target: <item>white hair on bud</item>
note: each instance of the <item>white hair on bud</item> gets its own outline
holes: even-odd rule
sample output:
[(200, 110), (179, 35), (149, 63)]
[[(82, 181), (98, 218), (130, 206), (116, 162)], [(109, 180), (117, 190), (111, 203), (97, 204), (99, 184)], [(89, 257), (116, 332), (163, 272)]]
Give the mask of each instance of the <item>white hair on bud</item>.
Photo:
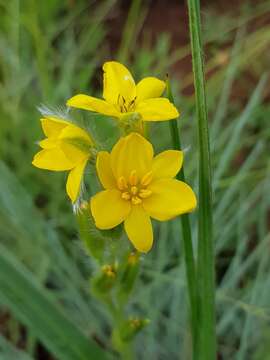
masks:
[(63, 120), (69, 121), (72, 122), (72, 120), (69, 116), (69, 108), (65, 107), (66, 106), (61, 106), (53, 108), (50, 107), (44, 104), (41, 104), (41, 105), (37, 107), (37, 109), (41, 114), (43, 116), (54, 116)]
[(86, 190), (85, 188), (85, 184), (83, 180), (82, 179), (80, 186), (79, 194), (76, 200), (72, 205), (72, 207), (74, 214), (78, 214), (81, 210), (81, 204), (82, 204), (84, 200), (83, 195), (84, 194)]
[(191, 150), (191, 146), (190, 145), (182, 149), (182, 152), (187, 153)]

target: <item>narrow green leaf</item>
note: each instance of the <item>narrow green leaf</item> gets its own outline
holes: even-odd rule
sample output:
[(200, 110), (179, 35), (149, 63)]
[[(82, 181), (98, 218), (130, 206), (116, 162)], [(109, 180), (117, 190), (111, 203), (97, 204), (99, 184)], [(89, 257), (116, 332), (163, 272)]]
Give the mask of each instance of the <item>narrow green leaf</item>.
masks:
[[(191, 226), (189, 216), (188, 214), (185, 214), (180, 217), (181, 221), (183, 239), (184, 243), (185, 257), (185, 262), (190, 305), (191, 311), (191, 325), (193, 345), (193, 352), (197, 352), (198, 322), (198, 300), (196, 280), (196, 270), (192, 240)], [(178, 127), (177, 119), (172, 119), (169, 123), (171, 134), (172, 141), (174, 149), (181, 150), (181, 142)], [(167, 91), (169, 100), (174, 104), (174, 99), (171, 90), (170, 83), (167, 79)], [(184, 166), (181, 170), (177, 176), (178, 179), (185, 182)]]
[(32, 333), (46, 346), (46, 348), (60, 360), (82, 360), (97, 359), (101, 360), (106, 358), (104, 352), (89, 338), (89, 339), (67, 318), (58, 305), (51, 297), (49, 293), (38, 284), (31, 273), (21, 264), (0, 244), (0, 286), (1, 290), (0, 297), (0, 302), (8, 307), (21, 322), (31, 329)]
[(200, 0), (188, 0), (189, 19), (191, 43), (194, 80), (195, 93), (197, 117), (198, 143), (199, 149), (199, 208), (198, 251), (198, 274), (197, 278), (200, 300), (200, 312), (199, 310), (200, 321), (199, 354), (194, 354), (202, 360), (216, 360), (216, 354), (215, 307), (215, 299), (214, 262), (213, 239), (211, 179), (210, 150), (208, 126), (208, 119), (205, 88), (204, 67), (202, 52), (201, 27), (200, 14)]
[(0, 334), (0, 359), (3, 360), (34, 360), (31, 356), (24, 351), (18, 349), (10, 342), (2, 336)]

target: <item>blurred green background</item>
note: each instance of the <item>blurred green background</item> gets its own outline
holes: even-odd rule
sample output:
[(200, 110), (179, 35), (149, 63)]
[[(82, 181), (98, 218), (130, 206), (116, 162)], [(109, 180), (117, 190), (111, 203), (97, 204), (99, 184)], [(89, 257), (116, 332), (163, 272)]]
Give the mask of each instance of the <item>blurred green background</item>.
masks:
[[(179, 122), (183, 147), (186, 151), (185, 166), (188, 182), (197, 190), (197, 140), (188, 27), (187, 9), (184, 1), (54, 0), (41, 1), (35, 0), (0, 0), (0, 295), (0, 360), (57, 359), (88, 359), (74, 349), (81, 341), (73, 336), (82, 334), (105, 348), (109, 348), (110, 318), (89, 292), (88, 278), (96, 267), (86, 255), (77, 233), (77, 227), (65, 189), (66, 174), (43, 171), (32, 167), (32, 158), (37, 149), (36, 141), (42, 138), (37, 107), (43, 105), (62, 111), (68, 97), (80, 92), (100, 96), (102, 88), (102, 63), (113, 58), (124, 63), (132, 70), (136, 81), (145, 76), (170, 77), (176, 102), (182, 113)], [(270, 146), (269, 66), (270, 60), (270, 1), (234, 1), (202, 1), (203, 31), (213, 166), (215, 246), (217, 279), (217, 326), (219, 359), (256, 360), (270, 359), (270, 236), (269, 232), (270, 174), (269, 150)], [(136, 339), (135, 345), (138, 359), (190, 359), (191, 351), (183, 252), (179, 219), (155, 225), (155, 244), (153, 250), (142, 260), (142, 271), (130, 304), (130, 311), (150, 319), (151, 323)], [(168, 122), (150, 126), (150, 136), (157, 152), (171, 146)], [(92, 119), (89, 113), (80, 112), (84, 121), (92, 121), (91, 129), (111, 146), (113, 125), (109, 120)], [(194, 244), (196, 245), (196, 214), (192, 214)], [(59, 358), (59, 349), (62, 345), (64, 354)], [(73, 324), (78, 333), (73, 334)]]

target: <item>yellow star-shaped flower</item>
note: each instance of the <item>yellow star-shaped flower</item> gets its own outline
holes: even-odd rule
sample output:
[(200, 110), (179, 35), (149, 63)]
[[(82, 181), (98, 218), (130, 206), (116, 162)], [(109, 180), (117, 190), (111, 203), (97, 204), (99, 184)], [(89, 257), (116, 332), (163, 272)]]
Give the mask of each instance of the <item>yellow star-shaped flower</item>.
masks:
[(67, 102), (68, 106), (87, 110), (118, 118), (120, 119), (124, 116), (135, 114), (144, 121), (158, 121), (174, 119), (178, 117), (179, 113), (173, 104), (167, 99), (161, 97), (166, 86), (165, 82), (153, 77), (147, 77), (143, 79), (136, 85), (132, 75), (126, 67), (120, 63), (112, 61), (104, 63), (103, 68), (104, 73), (103, 80), (103, 96), (104, 100), (82, 94), (77, 95), (71, 98)]
[(153, 232), (150, 217), (162, 221), (168, 220), (178, 215), (192, 211), (196, 206), (196, 197), (193, 191), (186, 183), (173, 179), (179, 171), (182, 165), (183, 155), (182, 151), (171, 150), (165, 151), (154, 157), (152, 144), (137, 133), (132, 133), (117, 142), (110, 153), (103, 151), (98, 153), (96, 168), (101, 183), (105, 189), (92, 197), (90, 201), (91, 211), (97, 227), (101, 229), (110, 229), (124, 222), (125, 231), (136, 249), (141, 252), (147, 252), (151, 249), (153, 241)]
[(67, 121), (54, 117), (41, 118), (42, 129), (47, 138), (46, 138), (38, 143), (42, 149), (34, 157), (32, 164), (38, 168), (56, 171), (70, 170), (66, 185), (66, 190), (73, 203), (75, 202), (79, 194), (80, 186), (84, 170), (90, 155), (90, 150), (93, 145), (93, 142), (87, 132), (75, 125)]

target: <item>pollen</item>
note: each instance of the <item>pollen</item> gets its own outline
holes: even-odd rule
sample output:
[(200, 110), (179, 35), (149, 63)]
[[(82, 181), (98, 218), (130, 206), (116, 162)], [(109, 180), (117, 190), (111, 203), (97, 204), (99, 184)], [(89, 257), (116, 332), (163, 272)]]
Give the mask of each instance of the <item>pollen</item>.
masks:
[(130, 190), (131, 194), (133, 195), (137, 195), (138, 191), (138, 187), (136, 186), (132, 186)]
[(137, 205), (142, 203), (142, 199), (141, 199), (137, 196), (133, 196), (131, 199), (131, 201), (133, 205)]
[(121, 196), (122, 198), (122, 199), (126, 200), (130, 200), (131, 198), (131, 196), (129, 192), (123, 192)]

